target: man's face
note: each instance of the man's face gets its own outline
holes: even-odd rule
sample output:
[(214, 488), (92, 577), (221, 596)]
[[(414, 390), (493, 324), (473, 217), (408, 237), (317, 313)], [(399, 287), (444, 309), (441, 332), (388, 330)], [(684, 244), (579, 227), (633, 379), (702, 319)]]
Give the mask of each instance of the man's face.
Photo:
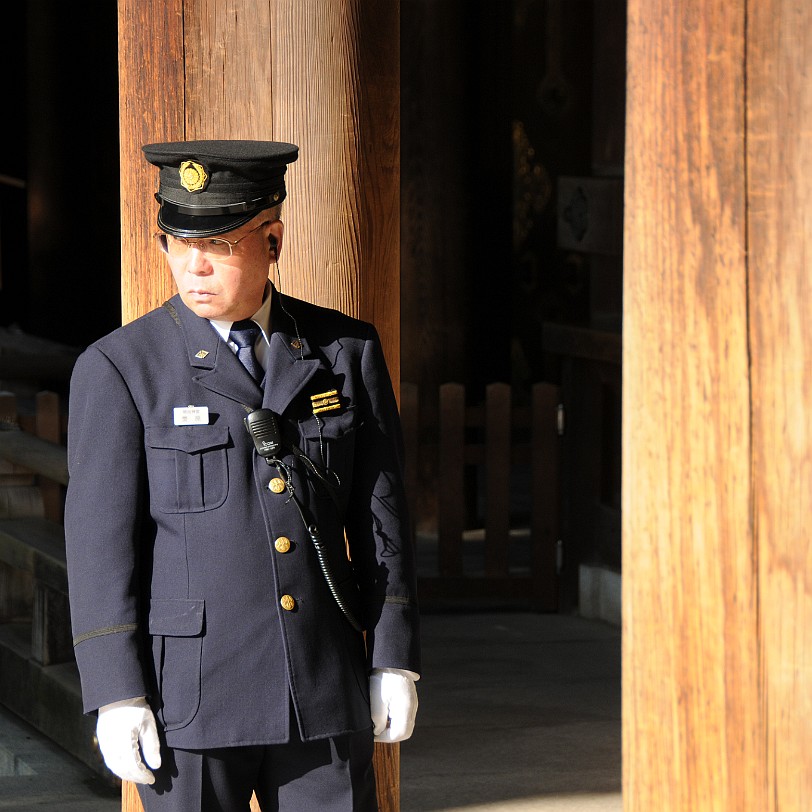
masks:
[[(231, 256), (213, 256), (194, 244), (181, 256), (167, 255), (167, 260), (183, 303), (198, 316), (208, 319), (236, 321), (250, 317), (258, 310), (262, 302), (270, 264), (277, 256), (272, 249), (270, 241), (275, 240), (277, 253), (281, 246), (283, 227), (281, 221), (266, 222), (261, 218), (270, 219), (267, 210), (236, 230), (218, 236), (233, 243), (244, 237), (234, 248)], [(261, 227), (250, 233), (260, 223)]]

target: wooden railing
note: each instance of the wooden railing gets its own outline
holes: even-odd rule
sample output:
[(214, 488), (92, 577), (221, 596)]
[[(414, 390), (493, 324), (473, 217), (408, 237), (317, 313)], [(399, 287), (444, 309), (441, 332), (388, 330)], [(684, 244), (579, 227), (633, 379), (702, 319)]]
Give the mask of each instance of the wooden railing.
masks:
[(68, 480), (66, 447), (61, 443), (65, 423), (56, 394), (41, 391), (35, 398), (34, 414), (19, 414), (15, 395), (0, 392), (0, 701), (87, 764), (101, 771), (101, 760), (95, 744), (93, 719), (83, 715), (78, 675), (73, 656), (69, 612), (64, 536), (62, 524), (63, 489)]
[[(543, 382), (533, 386), (529, 406), (513, 407), (511, 386), (497, 382), (487, 386), (484, 406), (467, 406), (464, 386), (450, 382), (439, 387), (439, 418), (432, 426), (421, 416), (419, 391), (414, 384), (401, 385), (401, 409), (406, 450), (407, 487), (414, 500), (424, 486), (422, 479), (426, 471), (436, 492), (432, 516), (423, 516), (419, 507), (412, 506), (418, 528), (416, 538), (418, 561), (436, 559), (435, 572), (428, 572), (426, 565), (420, 565), (419, 594), (423, 608), (445, 608), (507, 606), (553, 612), (557, 605), (557, 576), (556, 572), (559, 508), (559, 387)], [(468, 519), (471, 487), (469, 471), (474, 474), (474, 492), (484, 492), (484, 508), (481, 526), (472, 528)], [(525, 516), (511, 517), (511, 494), (518, 489), (516, 473), (520, 472), (527, 508)], [(517, 565), (512, 554), (522, 545), (525, 560)]]
[[(0, 560), (0, 623), (31, 617), (32, 627), (32, 657), (38, 664), (47, 665), (72, 660), (67, 602), (67, 581), (62, 520), (62, 488), (68, 482), (66, 449), (59, 441), (62, 435), (62, 422), (57, 395), (42, 391), (35, 397), (35, 413), (26, 417), (17, 414), (16, 397), (10, 393), (0, 393)], [(20, 424), (27, 425), (31, 431), (21, 431)]]

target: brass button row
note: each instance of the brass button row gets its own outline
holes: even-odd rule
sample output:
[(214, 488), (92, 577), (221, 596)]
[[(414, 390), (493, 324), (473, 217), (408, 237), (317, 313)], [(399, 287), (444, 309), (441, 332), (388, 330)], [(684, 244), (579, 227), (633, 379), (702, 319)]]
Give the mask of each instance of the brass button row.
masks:
[[(285, 536), (280, 536), (274, 541), (274, 546), (277, 551), (282, 554), (289, 552), (292, 545), (290, 539)], [(275, 477), (270, 480), (268, 487), (270, 491), (276, 494), (280, 494), (286, 490), (286, 486), (284, 480), (279, 477)], [(287, 611), (295, 610), (296, 604), (295, 600), (290, 594), (286, 594), (281, 597), (280, 601), (281, 607)]]

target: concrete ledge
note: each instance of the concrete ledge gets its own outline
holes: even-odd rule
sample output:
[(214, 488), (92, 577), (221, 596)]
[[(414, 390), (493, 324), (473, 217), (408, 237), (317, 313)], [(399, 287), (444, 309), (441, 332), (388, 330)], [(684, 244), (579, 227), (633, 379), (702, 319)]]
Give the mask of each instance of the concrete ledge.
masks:
[(78, 671), (74, 662), (42, 667), (30, 658), (31, 624), (19, 622), (0, 625), (0, 702), (50, 739), (101, 775), (111, 780), (111, 774), (104, 765), (95, 740), (95, 717), (83, 714)]
[(17, 569), (30, 573), (40, 582), (67, 596), (68, 589), (64, 535), (64, 528), (60, 525), (40, 517), (25, 517), (13, 519), (0, 519), (0, 560)]
[(602, 620), (619, 627), (622, 623), (621, 573), (600, 566), (580, 565), (579, 570), (579, 614), (585, 618)]

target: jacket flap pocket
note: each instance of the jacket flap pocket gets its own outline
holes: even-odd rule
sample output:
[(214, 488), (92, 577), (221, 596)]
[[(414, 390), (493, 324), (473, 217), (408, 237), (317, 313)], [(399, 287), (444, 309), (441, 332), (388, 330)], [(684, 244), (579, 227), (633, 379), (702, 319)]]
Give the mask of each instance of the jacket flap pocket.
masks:
[(152, 599), (150, 603), (149, 624), (149, 632), (153, 635), (176, 637), (196, 636), (202, 633), (204, 618), (204, 600), (172, 599)]
[(152, 448), (180, 450), (190, 454), (228, 445), (229, 439), (228, 425), (195, 425), (193, 426), (155, 426), (146, 428), (146, 445)]
[(319, 430), (319, 426), (316, 416), (312, 417), (302, 422), (301, 427), (302, 437), (318, 440), (320, 436), (326, 439), (338, 439), (355, 429), (356, 414), (351, 406), (343, 411), (332, 414), (328, 412), (320, 414), (317, 418), (321, 420), (321, 434)]

